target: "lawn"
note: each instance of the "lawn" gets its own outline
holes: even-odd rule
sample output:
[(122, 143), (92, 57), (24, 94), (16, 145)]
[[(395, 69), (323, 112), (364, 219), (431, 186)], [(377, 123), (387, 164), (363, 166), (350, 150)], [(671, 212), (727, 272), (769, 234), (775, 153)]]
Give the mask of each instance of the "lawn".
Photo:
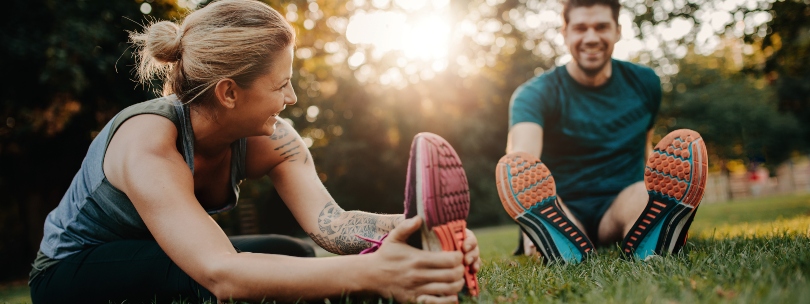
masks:
[[(479, 239), (484, 264), (479, 277), (483, 292), (477, 300), (464, 299), (465, 303), (562, 303), (566, 302), (619, 303), (810, 303), (810, 194), (702, 205), (691, 229), (689, 242), (681, 254), (653, 259), (645, 262), (620, 260), (618, 248), (602, 248), (595, 257), (580, 265), (545, 265), (529, 257), (511, 257), (510, 252), (516, 246), (517, 236), (516, 225), (479, 229), (475, 232)], [(0, 303), (30, 303), (27, 287), (23, 284), (0, 287)]]
[(484, 264), (479, 278), (484, 290), (478, 301), (482, 303), (563, 303), (567, 302), (610, 303), (810, 303), (810, 195), (797, 195), (706, 205), (701, 206), (691, 229), (689, 242), (682, 253), (645, 262), (620, 260), (618, 248), (601, 248), (597, 256), (580, 265), (545, 265), (527, 257), (512, 257), (509, 252), (517, 245), (516, 227), (499, 227), (476, 230), (482, 250)]

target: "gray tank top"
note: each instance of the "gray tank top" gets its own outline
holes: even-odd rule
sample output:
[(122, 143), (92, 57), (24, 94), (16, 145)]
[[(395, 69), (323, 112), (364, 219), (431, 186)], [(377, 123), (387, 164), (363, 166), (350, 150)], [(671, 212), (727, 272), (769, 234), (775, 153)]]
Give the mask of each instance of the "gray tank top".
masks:
[[(140, 114), (153, 114), (162, 116), (172, 121), (178, 129), (178, 140), (177, 145), (192, 173), (194, 172), (194, 135), (190, 120), (188, 106), (181, 103), (174, 94), (130, 106), (117, 114), (101, 131), (92, 142), (79, 170), (56, 209), (48, 214), (44, 227), (44, 236), (40, 246), (40, 252), (33, 266), (32, 275), (59, 260), (90, 247), (117, 240), (132, 239), (152, 239), (151, 234), (126, 194), (112, 186), (106, 178), (102, 168), (105, 153), (109, 143), (118, 128), (128, 119)], [(233, 192), (225, 206), (206, 212), (213, 214), (229, 210), (236, 206), (239, 194), (239, 184), (245, 176), (245, 161), (246, 139), (242, 138), (231, 145), (232, 152), (230, 180)]]

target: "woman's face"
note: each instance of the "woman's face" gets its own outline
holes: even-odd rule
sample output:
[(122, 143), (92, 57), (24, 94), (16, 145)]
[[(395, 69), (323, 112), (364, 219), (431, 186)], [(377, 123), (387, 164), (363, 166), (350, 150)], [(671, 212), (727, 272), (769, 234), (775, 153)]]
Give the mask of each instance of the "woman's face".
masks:
[(255, 130), (252, 135), (256, 136), (263, 135), (269, 136), (274, 133), (278, 115), (288, 105), (293, 105), (298, 101), (291, 84), (293, 51), (293, 46), (289, 47), (275, 56), (269, 72), (257, 78), (248, 88), (244, 88), (245, 100), (240, 106), (241, 110), (240, 116), (245, 118), (242, 122), (248, 125), (245, 127), (249, 130)]

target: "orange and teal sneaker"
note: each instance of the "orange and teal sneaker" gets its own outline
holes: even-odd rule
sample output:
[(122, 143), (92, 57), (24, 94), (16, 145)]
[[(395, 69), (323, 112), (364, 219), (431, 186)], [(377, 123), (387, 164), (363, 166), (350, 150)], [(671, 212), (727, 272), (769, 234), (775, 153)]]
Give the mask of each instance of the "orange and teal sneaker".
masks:
[(649, 199), (646, 207), (622, 242), (622, 252), (628, 257), (633, 257), (644, 260), (652, 256), (676, 253), (684, 246), (689, 228), (704, 194), (708, 166), (706, 146), (702, 138), (696, 131), (681, 129), (670, 133), (657, 144), (647, 162), (644, 175), (645, 184), (648, 190)]
[[(470, 206), (470, 198), (467, 178), (458, 155), (448, 142), (438, 135), (430, 133), (419, 133), (413, 139), (407, 173), (405, 196), (405, 218), (411, 218), (417, 215), (423, 217), (423, 222), (420, 235), (416, 235), (409, 239), (409, 244), (415, 247), (431, 251), (462, 251), (462, 246), (466, 236), (466, 221)], [(465, 272), (466, 290), (471, 296), (477, 296), (479, 292), (478, 280), (474, 271), (468, 266)]]
[(557, 199), (555, 183), (548, 168), (537, 157), (525, 152), (517, 152), (508, 154), (501, 158), (496, 168), (496, 180), (498, 192), (503, 206), (507, 212), (530, 238), (547, 262), (576, 263), (582, 262), (590, 254), (594, 253), (594, 246), (585, 234), (566, 216)]

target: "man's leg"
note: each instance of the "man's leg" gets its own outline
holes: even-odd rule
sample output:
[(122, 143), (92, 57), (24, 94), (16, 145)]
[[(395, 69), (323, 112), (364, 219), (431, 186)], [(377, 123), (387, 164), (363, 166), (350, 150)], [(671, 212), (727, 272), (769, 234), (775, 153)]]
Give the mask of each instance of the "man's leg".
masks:
[[(568, 207), (563, 201), (560, 197), (558, 197), (559, 203), (565, 214), (578, 229), (584, 232), (589, 239), (594, 240), (590, 235), (588, 235), (587, 231), (582, 223)], [(522, 239), (521, 243), (524, 255), (531, 256), (538, 254), (537, 248), (536, 247), (527, 234), (521, 231)]]
[(608, 209), (598, 226), (598, 240), (599, 244), (604, 246), (621, 241), (630, 230), (646, 206), (649, 198), (646, 188), (643, 181), (639, 181), (623, 189), (616, 198)]
[(646, 259), (652, 256), (679, 252), (686, 240), (687, 233), (703, 195), (707, 172), (707, 153), (704, 141), (696, 131), (681, 129), (669, 133), (656, 145), (647, 162), (644, 173), (645, 185), (650, 196), (645, 207), (621, 243), (622, 251), (626, 256), (641, 259)]
[(576, 263), (583, 261), (594, 248), (586, 234), (569, 218), (567, 213), (557, 199), (555, 183), (548, 169), (536, 156), (523, 152), (515, 152), (505, 155), (499, 162), (496, 169), (496, 179), (499, 196), (506, 211), (520, 226), (542, 253), (545, 259), (553, 262)]

